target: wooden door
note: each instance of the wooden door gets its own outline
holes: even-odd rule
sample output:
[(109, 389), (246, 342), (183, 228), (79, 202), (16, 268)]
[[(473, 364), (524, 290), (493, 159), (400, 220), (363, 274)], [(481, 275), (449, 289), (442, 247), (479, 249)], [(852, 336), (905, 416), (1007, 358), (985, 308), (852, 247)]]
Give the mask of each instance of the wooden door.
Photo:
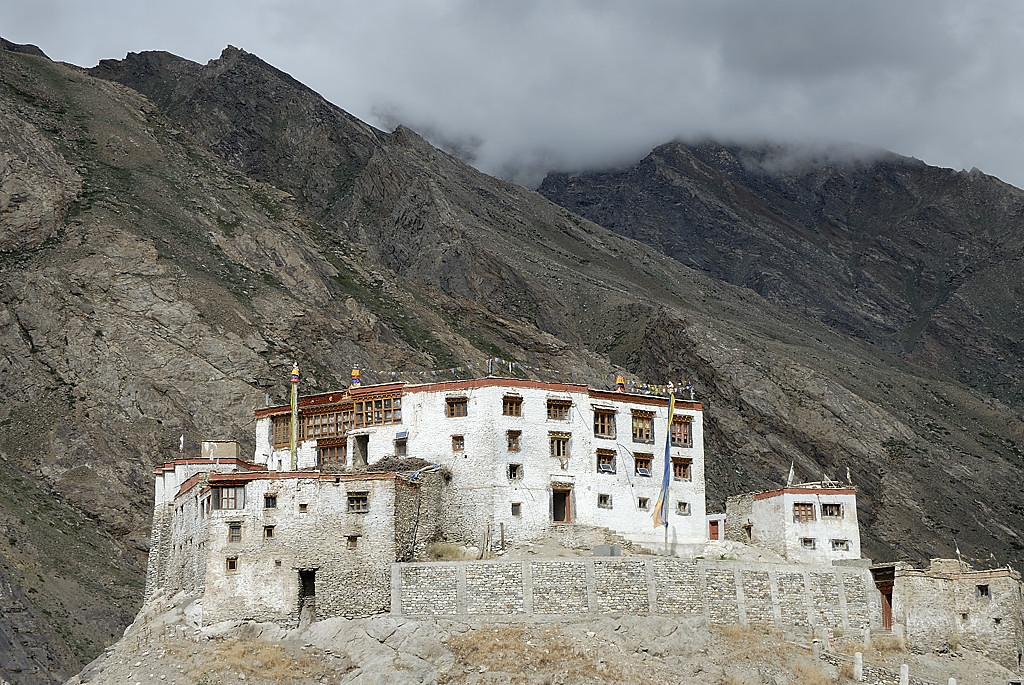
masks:
[(719, 526), (720, 522), (717, 520), (713, 520), (709, 522), (709, 540), (719, 540), (720, 538)]

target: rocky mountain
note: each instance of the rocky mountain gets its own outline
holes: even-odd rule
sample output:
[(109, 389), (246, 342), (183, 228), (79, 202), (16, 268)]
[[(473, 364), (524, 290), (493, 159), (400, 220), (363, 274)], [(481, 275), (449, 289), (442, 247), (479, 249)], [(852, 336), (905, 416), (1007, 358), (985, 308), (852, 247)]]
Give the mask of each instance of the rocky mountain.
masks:
[(402, 127), (390, 133), (372, 129), (253, 55), (231, 48), (204, 66), (163, 53), (133, 54), (86, 71), (28, 51), (0, 50), (0, 514), (0, 677), (17, 684), (58, 682), (114, 640), (138, 607), (151, 512), (153, 467), (177, 456), (181, 435), (193, 456), (201, 439), (236, 439), (251, 450), (252, 408), (286, 393), (292, 360), (298, 359), (308, 393), (343, 386), (353, 364), (397, 374), (364, 373), (364, 380), (418, 379), (418, 370), (458, 368), (494, 355), (594, 382), (615, 371), (653, 383), (692, 378), (705, 407), (710, 505), (721, 506), (726, 495), (782, 483), (793, 460), (799, 478), (843, 477), (848, 466), (858, 487), (865, 548), (874, 558), (948, 556), (955, 536), (965, 553), (994, 552), (1001, 561), (1021, 559), (1022, 508), (1010, 494), (1020, 489), (1024, 426), (1013, 406), (944, 374), (674, 260), (651, 247), (601, 227), (524, 188), (481, 174)]
[(841, 333), (857, 337), (1019, 408), (1024, 407), (1023, 286), (1018, 273), (1024, 254), (1024, 192), (976, 170), (959, 173), (888, 153), (847, 150), (802, 150), (775, 146), (747, 147), (675, 142), (660, 146), (632, 167), (612, 171), (548, 175), (539, 190), (544, 196), (601, 225), (651, 245), (675, 259), (723, 281), (751, 289), (778, 306), (816, 318)]

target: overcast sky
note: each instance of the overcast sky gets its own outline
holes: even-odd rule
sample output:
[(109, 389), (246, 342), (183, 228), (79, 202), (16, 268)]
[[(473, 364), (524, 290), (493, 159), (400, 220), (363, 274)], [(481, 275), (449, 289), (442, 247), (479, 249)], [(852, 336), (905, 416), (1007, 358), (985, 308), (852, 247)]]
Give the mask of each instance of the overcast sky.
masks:
[(141, 0), (0, 0), (0, 36), (15, 42), (37, 44), (52, 58), (86, 66), (133, 51), (165, 50), (205, 64), (229, 44), (245, 49), (297, 78), (352, 114), (384, 129), (403, 122), (437, 142), (457, 145), (484, 171), (535, 183), (538, 169), (569, 169), (635, 161), (656, 145), (676, 137), (767, 138), (783, 141), (846, 142), (883, 148), (955, 169), (975, 167), (1024, 188), (1024, 4), (1016, 0), (834, 0), (638, 0), (615, 2), (604, 0), (262, 0), (149, 2)]

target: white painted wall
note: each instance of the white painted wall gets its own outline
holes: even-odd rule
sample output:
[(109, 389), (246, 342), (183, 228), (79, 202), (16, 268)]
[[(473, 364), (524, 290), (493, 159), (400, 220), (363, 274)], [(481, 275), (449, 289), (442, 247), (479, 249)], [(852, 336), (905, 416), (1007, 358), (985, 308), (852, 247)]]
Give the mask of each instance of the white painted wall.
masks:
[[(767, 497), (754, 499), (751, 513), (752, 531), (752, 542), (779, 554), (794, 562), (820, 563), (840, 559), (860, 559), (861, 550), (855, 494), (839, 494), (826, 488), (787, 488), (778, 494)], [(814, 504), (814, 521), (794, 521), (793, 507), (797, 502)], [(840, 518), (822, 516), (822, 504), (841, 504), (843, 514)], [(833, 549), (832, 540), (845, 540), (849, 546), (847, 550)], [(804, 538), (814, 540), (814, 548), (806, 548), (802, 542)]]
[[(489, 525), (496, 540), (503, 523), (506, 541), (537, 539), (547, 534), (552, 523), (552, 483), (572, 486), (572, 523), (607, 527), (635, 542), (661, 546), (664, 530), (654, 528), (650, 514), (659, 496), (668, 421), (666, 399), (615, 393), (590, 393), (585, 386), (518, 382), (511, 379), (489, 379), (472, 383), (443, 383), (405, 387), (403, 395), (403, 423), (357, 429), (348, 434), (348, 459), (351, 466), (357, 435), (368, 435), (368, 464), (393, 455), (396, 433), (407, 432), (407, 456), (447, 465), (453, 473), (448, 495), (453, 511), (449, 512), (454, 535), (472, 541), (482, 539)], [(702, 411), (677, 405), (676, 415), (691, 415), (693, 447), (671, 447), (671, 456), (692, 459), (691, 480), (670, 482), (669, 541), (677, 545), (699, 544), (707, 541)], [(256, 421), (256, 463), (267, 463), (271, 470), (290, 468), (288, 449), (271, 450), (269, 416)], [(634, 443), (631, 437), (632, 408), (654, 412), (654, 444)], [(593, 414), (595, 406), (615, 409), (616, 437), (612, 439), (594, 436)], [(550, 455), (549, 431), (570, 433), (569, 458), (564, 466)], [(567, 421), (547, 419), (548, 398), (572, 401)], [(612, 474), (598, 472), (596, 449), (615, 449), (616, 471)], [(468, 411), (465, 417), (445, 417), (447, 397), (466, 397)], [(522, 396), (522, 417), (502, 416), (503, 397), (507, 394)], [(635, 475), (634, 452), (653, 454), (651, 477)], [(300, 447), (299, 468), (315, 467), (315, 441), (306, 441)], [(508, 430), (521, 430), (519, 453), (507, 451)], [(523, 479), (509, 480), (508, 464), (522, 464)], [(453, 451), (452, 437), (463, 435), (465, 450)], [(598, 507), (599, 495), (610, 495), (611, 508)], [(679, 501), (689, 503), (689, 515), (676, 514)], [(639, 498), (648, 499), (648, 509), (639, 508)], [(518, 516), (512, 514), (512, 503), (520, 504)]]

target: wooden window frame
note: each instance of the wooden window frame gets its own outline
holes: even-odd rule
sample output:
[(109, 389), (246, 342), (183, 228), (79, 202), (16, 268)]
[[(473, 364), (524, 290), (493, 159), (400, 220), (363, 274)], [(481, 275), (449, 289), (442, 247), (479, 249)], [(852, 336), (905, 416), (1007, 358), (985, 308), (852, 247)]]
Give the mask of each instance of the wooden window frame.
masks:
[(571, 436), (567, 434), (555, 433), (549, 433), (550, 454), (552, 458), (565, 459), (569, 459), (569, 441)]
[(614, 439), (616, 436), (616, 423), (615, 419), (616, 413), (614, 409), (595, 408), (593, 411), (594, 436), (600, 438)]
[(654, 444), (654, 430), (653, 426), (654, 416), (654, 412), (648, 411), (633, 410), (632, 413), (631, 423), (632, 441), (637, 443)]
[(347, 459), (347, 442), (340, 442), (336, 444), (317, 445), (317, 462), (321, 467), (327, 464), (337, 464), (344, 465)]
[(361, 427), (381, 425), (398, 424), (402, 423), (402, 398), (401, 393), (383, 396), (361, 398), (353, 402), (353, 411), (352, 425), (357, 428)]
[[(275, 415), (271, 419), (271, 439), (273, 447), (277, 449), (290, 446), (291, 422), (291, 413)], [(297, 442), (303, 441), (306, 437), (305, 432), (306, 428), (305, 421), (305, 417), (300, 413), (298, 424), (298, 435)]]
[(233, 522), (228, 524), (228, 543), (242, 543), (242, 524), (240, 523)]
[(271, 494), (264, 494), (264, 509), (273, 509), (277, 508), (277, 499), (276, 493)]
[[(608, 449), (598, 449), (596, 452), (596, 468), (598, 473), (603, 473), (613, 475), (616, 473), (616, 451)], [(610, 470), (606, 469), (602, 469), (602, 464), (606, 464), (610, 466)]]
[(793, 505), (793, 522), (809, 522), (815, 520), (814, 502), (795, 502)]
[(275, 525), (264, 525), (263, 530), (263, 535), (264, 539), (270, 540), (275, 538)]
[(821, 504), (821, 518), (844, 518), (844, 508), (842, 504), (838, 503), (830, 503), (826, 502)]
[(516, 481), (523, 481), (524, 473), (523, 465), (519, 463), (509, 463), (507, 467), (507, 475), (509, 480)]
[(245, 490), (244, 486), (217, 486), (215, 497), (215, 509), (220, 510), (239, 510), (245, 508)]
[(522, 416), (523, 397), (516, 395), (505, 395), (502, 402), (503, 414), (505, 416), (519, 418), (523, 417)]
[[(651, 477), (653, 473), (652, 469), (653, 465), (653, 454), (643, 453), (634, 453), (634, 474), (641, 477)], [(647, 470), (647, 474), (642, 474), (638, 471), (642, 468)]]
[(692, 459), (677, 457), (669, 458), (672, 471), (672, 478), (674, 481), (687, 482), (692, 482)]
[(670, 424), (670, 441), (672, 446), (683, 447), (693, 447), (692, 417), (686, 415), (682, 416), (674, 416)]
[(231, 573), (237, 572), (238, 568), (238, 557), (227, 557), (225, 565), (225, 571)]
[(356, 493), (348, 493), (347, 498), (347, 513), (357, 513), (361, 514), (369, 512), (369, 492), (358, 492)]
[(550, 399), (547, 400), (547, 420), (566, 421), (569, 419), (569, 412), (572, 406), (572, 400)]
[(517, 452), (521, 451), (521, 435), (522, 431), (516, 430), (509, 430), (507, 433), (507, 452)]
[(452, 450), (455, 452), (465, 452), (465, 436), (460, 434), (458, 435), (451, 435), (452, 445)]
[(451, 397), (445, 399), (445, 414), (446, 418), (463, 418), (468, 416), (468, 397)]

